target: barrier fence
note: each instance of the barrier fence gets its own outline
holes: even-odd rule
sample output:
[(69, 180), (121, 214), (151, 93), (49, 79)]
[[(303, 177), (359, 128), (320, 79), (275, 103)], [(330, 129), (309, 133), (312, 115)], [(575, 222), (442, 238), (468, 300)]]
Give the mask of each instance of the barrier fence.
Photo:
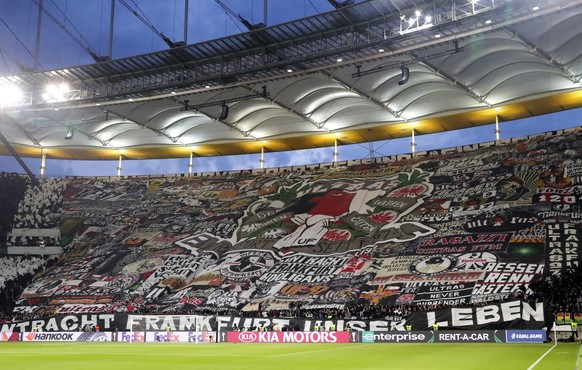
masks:
[(486, 343), (539, 343), (544, 342), (548, 339), (545, 330), (483, 330), (479, 331), (445, 330), (441, 331), (411, 331), (407, 332), (397, 331), (291, 331), (276, 332), (268, 331), (229, 331), (217, 332), (169, 331), (99, 332), (4, 332), (0, 334), (0, 341), (11, 341), (34, 342), (42, 341), (61, 342), (84, 342), (88, 341), (131, 342), (188, 343), (199, 344), (223, 342), (238, 343)]

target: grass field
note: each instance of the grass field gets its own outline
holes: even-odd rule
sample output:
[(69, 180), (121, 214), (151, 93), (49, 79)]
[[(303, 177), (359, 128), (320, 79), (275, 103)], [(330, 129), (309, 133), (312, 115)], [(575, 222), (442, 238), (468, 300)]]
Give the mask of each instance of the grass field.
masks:
[(157, 369), (161, 370), (208, 369), (240, 369), (263, 370), (345, 369), (460, 370), (482, 369), (491, 370), (577, 370), (580, 345), (573, 343), (560, 343), (533, 367), (537, 360), (552, 348), (552, 344), (385, 344), (378, 343), (314, 344), (261, 344), (229, 343), (194, 345), (190, 344), (143, 343), (35, 342), (0, 342), (0, 370), (72, 370)]

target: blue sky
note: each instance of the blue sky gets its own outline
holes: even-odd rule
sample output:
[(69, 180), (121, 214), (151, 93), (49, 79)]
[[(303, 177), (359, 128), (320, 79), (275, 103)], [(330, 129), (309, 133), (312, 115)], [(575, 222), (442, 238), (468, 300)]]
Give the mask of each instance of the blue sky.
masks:
[[(30, 67), (34, 65), (33, 55), (35, 48), (37, 9), (32, 0), (0, 0), (0, 75), (18, 74), (20, 70), (18, 64)], [(44, 0), (45, 5), (58, 20), (100, 56), (108, 53), (110, 0), (85, 0), (81, 1), (57, 0)], [(190, 0), (187, 43), (192, 43), (227, 36), (245, 31), (244, 27), (230, 16), (213, 0)], [(113, 59), (167, 49), (166, 44), (123, 6), (116, 3)], [(92, 63), (92, 58), (45, 15), (42, 21), (42, 33), (39, 52), (39, 62), (44, 70)], [(135, 9), (139, 8), (156, 29), (176, 42), (184, 39), (184, 0), (125, 0)], [(503, 139), (582, 125), (582, 110), (578, 109), (527, 119), (500, 123), (501, 137)], [(493, 124), (470, 129), (416, 137), (417, 151), (423, 151), (493, 140), (495, 136)], [(272, 25), (334, 9), (327, 0), (269, 0), (267, 24)], [(71, 161), (48, 159), (47, 164), (47, 177), (73, 176), (116, 176), (118, 161)], [(333, 147), (300, 151), (265, 154), (265, 167), (274, 167), (327, 162), (333, 161)], [(187, 173), (189, 158), (180, 159), (123, 161), (123, 175)], [(260, 154), (221, 157), (194, 158), (194, 172), (202, 172), (258, 168)], [(222, 0), (232, 10), (253, 23), (263, 22), (263, 0)], [(410, 152), (410, 138), (404, 138), (373, 143), (375, 157)], [(339, 146), (339, 160), (360, 159), (370, 156), (369, 144)], [(14, 158), (0, 156), (0, 171), (15, 172), (24, 172)], [(24, 158), (25, 162), (35, 174), (40, 174), (40, 158)]]

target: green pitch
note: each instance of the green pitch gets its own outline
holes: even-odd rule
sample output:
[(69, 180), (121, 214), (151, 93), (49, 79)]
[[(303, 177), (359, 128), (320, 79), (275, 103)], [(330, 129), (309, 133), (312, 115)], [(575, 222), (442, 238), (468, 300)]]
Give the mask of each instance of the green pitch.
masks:
[[(195, 345), (191, 344), (149, 343), (100, 343), (78, 342), (73, 343), (45, 342), (30, 343), (22, 342), (0, 342), (0, 370), (75, 370), (156, 369), (163, 370), (206, 369), (296, 370), (315, 369), (346, 369), (369, 370), (373, 369), (432, 370), (468, 370), (475, 369), (498, 370), (528, 370), (553, 344), (382, 344), (378, 343), (362, 344), (355, 343), (337, 344), (262, 344), (228, 343)], [(577, 370), (580, 346), (574, 343), (559, 343), (532, 370)]]

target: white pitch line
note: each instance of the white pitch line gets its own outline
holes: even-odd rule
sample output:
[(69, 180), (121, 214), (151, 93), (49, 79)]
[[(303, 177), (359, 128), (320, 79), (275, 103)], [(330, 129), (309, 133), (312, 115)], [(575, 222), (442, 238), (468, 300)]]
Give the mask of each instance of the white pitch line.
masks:
[(312, 353), (326, 351), (330, 351), (340, 349), (352, 348), (356, 347), (360, 347), (368, 344), (361, 344), (359, 345), (347, 346), (343, 347), (339, 347), (331, 348), (316, 350), (309, 351), (293, 352), (292, 353), (273, 355), (269, 357), (275, 357), (290, 356), (295, 355)]
[(579, 364), (580, 354), (582, 349), (582, 345), (580, 345), (579, 348), (577, 359), (575, 367), (575, 370), (578, 370), (579, 368)]
[(546, 351), (543, 355), (534, 362), (527, 370), (531, 370), (550, 352), (558, 345), (556, 344), (554, 344), (550, 349)]

